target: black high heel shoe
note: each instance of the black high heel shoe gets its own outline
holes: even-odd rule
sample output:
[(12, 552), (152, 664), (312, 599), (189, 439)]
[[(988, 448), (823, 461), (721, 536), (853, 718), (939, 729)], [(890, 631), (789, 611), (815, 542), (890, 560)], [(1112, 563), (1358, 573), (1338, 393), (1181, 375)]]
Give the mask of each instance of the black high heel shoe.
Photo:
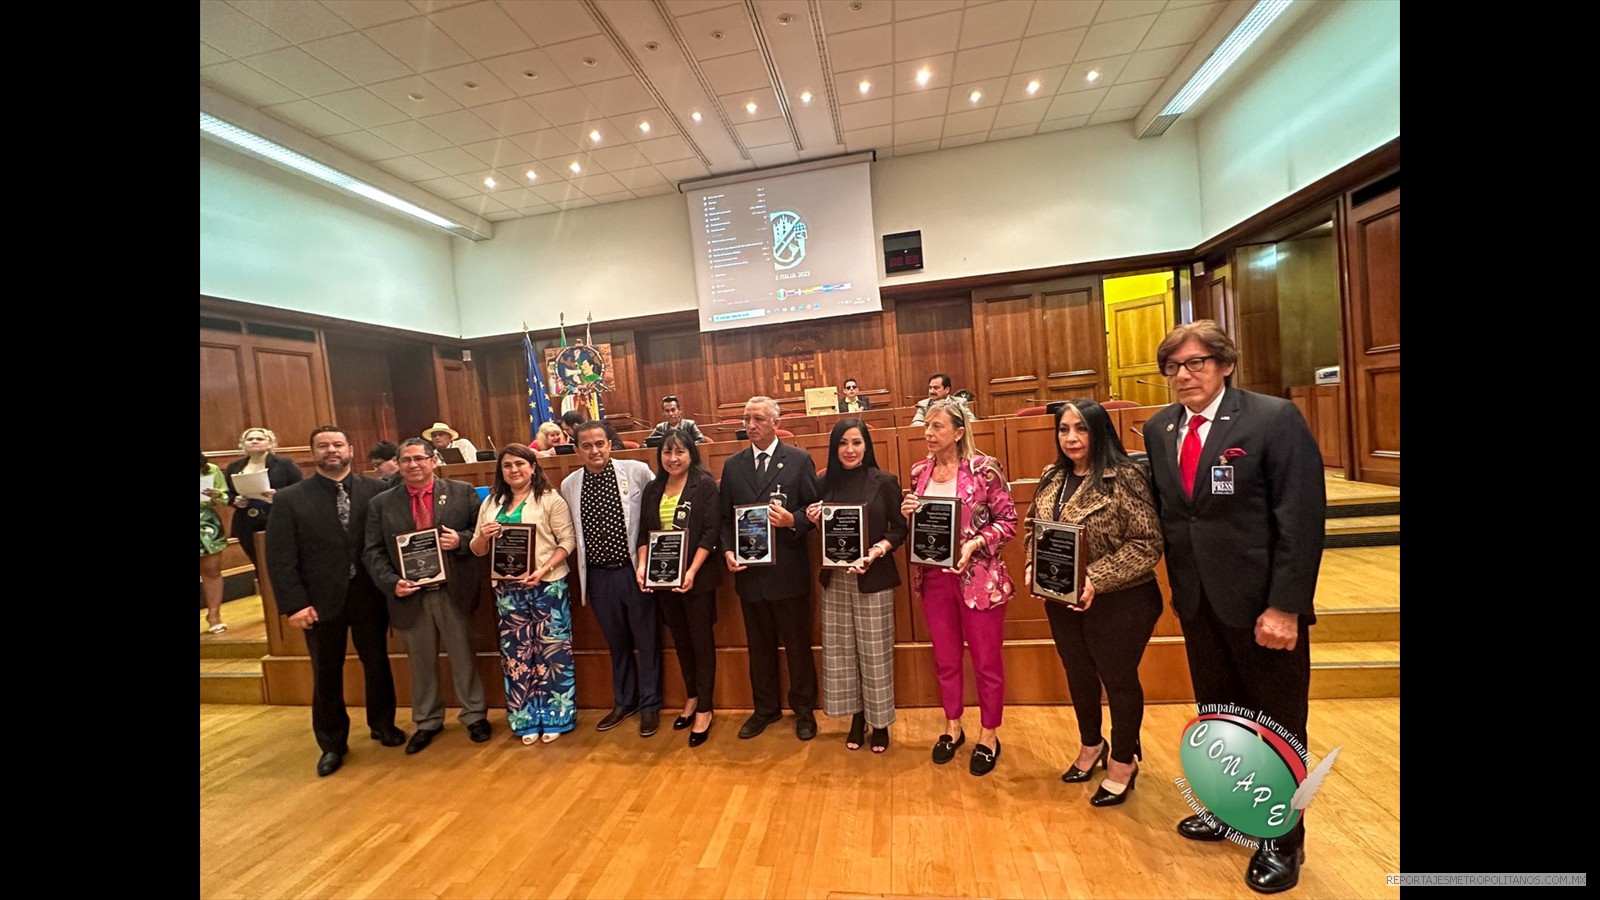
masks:
[(864, 743), (865, 720), (863, 711), (858, 711), (854, 716), (846, 739), (847, 749), (854, 751), (859, 750)]
[(688, 738), (688, 745), (692, 748), (702, 745), (709, 737), (712, 726), (714, 719), (708, 723), (705, 731), (690, 731)]
[(876, 753), (881, 753), (885, 752), (889, 745), (889, 730), (887, 727), (879, 728), (874, 727), (869, 741), (873, 752)]
[(1097, 807), (1103, 807), (1119, 805), (1125, 802), (1134, 789), (1138, 775), (1141, 769), (1142, 757), (1136, 750), (1135, 761), (1135, 770), (1129, 777), (1125, 787), (1120, 793), (1113, 793), (1105, 788), (1104, 780), (1090, 800), (1091, 805)]
[(1079, 783), (1086, 782), (1091, 776), (1097, 764), (1104, 771), (1109, 751), (1109, 742), (1102, 739), (1101, 744), (1102, 748), (1096, 760), (1092, 761), (1087, 770), (1081, 770), (1074, 764), (1061, 776), (1061, 780), (1066, 783)]

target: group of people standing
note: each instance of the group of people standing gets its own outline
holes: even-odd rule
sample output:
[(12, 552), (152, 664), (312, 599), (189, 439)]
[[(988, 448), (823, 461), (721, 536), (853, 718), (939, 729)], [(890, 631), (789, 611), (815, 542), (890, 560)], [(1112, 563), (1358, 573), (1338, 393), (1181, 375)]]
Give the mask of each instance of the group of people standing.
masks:
[[(394, 622), (411, 652), (416, 731), (407, 752), (422, 749), (444, 724), (433, 671), (440, 637), (451, 657), (462, 721), (475, 741), (490, 735), (467, 633), (483, 557), (506, 523), (536, 526), (534, 569), (526, 577), (494, 582), (509, 727), (525, 743), (549, 742), (576, 726), (568, 573), (574, 566), (612, 655), (613, 708), (596, 725), (605, 732), (637, 714), (641, 737), (657, 733), (662, 705), (659, 621), (671, 630), (688, 698), (673, 724), (695, 748), (708, 740), (714, 720), (716, 591), (725, 570), (734, 578), (745, 626), (754, 710), (737, 734), (754, 739), (790, 709), (800, 741), (817, 735), (818, 681), (811, 650), (810, 580), (822, 582), (822, 709), (828, 716), (851, 717), (846, 746), (885, 752), (894, 716), (894, 590), (903, 578), (893, 552), (907, 539), (908, 520), (927, 499), (959, 499), (959, 543), (950, 567), (913, 566), (909, 577), (926, 615), (946, 724), (930, 751), (935, 764), (949, 763), (964, 744), (963, 650), (971, 654), (981, 715), (968, 770), (982, 777), (999, 764), (1005, 684), (1002, 652), (1006, 606), (1019, 590), (1000, 553), (1020, 528), (1031, 545), (1033, 521), (1081, 525), (1088, 570), (1075, 605), (1046, 601), (1047, 618), (1069, 682), (1080, 744), (1063, 782), (1087, 782), (1098, 765), (1106, 773), (1088, 802), (1100, 808), (1127, 802), (1140, 774), (1143, 693), (1137, 669), (1163, 604), (1154, 570), (1164, 552), (1199, 704), (1236, 703), (1276, 719), (1305, 745), (1312, 601), (1321, 552), (1325, 500), (1319, 452), (1304, 421), (1290, 403), (1230, 387), (1238, 350), (1213, 322), (1175, 328), (1158, 348), (1158, 362), (1178, 401), (1145, 424), (1148, 465), (1129, 456), (1103, 406), (1087, 398), (1063, 403), (1055, 413), (1057, 455), (1020, 518), (1000, 463), (975, 448), (967, 404), (947, 399), (931, 401), (922, 415), (929, 456), (913, 465), (909, 486), (878, 467), (869, 426), (851, 416), (834, 424), (820, 478), (809, 453), (778, 439), (779, 403), (761, 395), (748, 400), (741, 419), (750, 444), (726, 461), (719, 484), (702, 465), (695, 434), (679, 428), (663, 432), (655, 465), (611, 458), (612, 442), (601, 422), (574, 428), (583, 469), (552, 486), (527, 445), (499, 448), (494, 486), (481, 506), (469, 485), (435, 477), (433, 448), (419, 439), (401, 445), (399, 487), (352, 474), (344, 431), (327, 425), (310, 436), (317, 474), (279, 489), (268, 528), (269, 568), (280, 611), (306, 632), (314, 669), (313, 727), (322, 750), (319, 775), (336, 770), (348, 746), (341, 677), (347, 630), (366, 669), (367, 715), (374, 740), (398, 746), (393, 685), (383, 646), (384, 623)], [(863, 558), (849, 569), (813, 568), (807, 537), (826, 503), (860, 504), (867, 524)], [(397, 577), (392, 536), (436, 525), (449, 561), (445, 588), (422, 588)], [(1255, 852), (1245, 881), (1260, 893), (1293, 888), (1303, 859), (1304, 823)], [(681, 586), (651, 591), (645, 575), (648, 535), (668, 528), (685, 532), (687, 550)], [(735, 507), (768, 504), (773, 565), (742, 565), (735, 553)], [(1227, 832), (1215, 819), (1192, 815), (1177, 827), (1187, 839), (1217, 841)], [(788, 670), (789, 694), (780, 697), (780, 646)], [(1110, 709), (1110, 739), (1103, 734), (1101, 691)], [(268, 448), (242, 465), (270, 467)], [(1031, 564), (1019, 588), (1034, 584)]]

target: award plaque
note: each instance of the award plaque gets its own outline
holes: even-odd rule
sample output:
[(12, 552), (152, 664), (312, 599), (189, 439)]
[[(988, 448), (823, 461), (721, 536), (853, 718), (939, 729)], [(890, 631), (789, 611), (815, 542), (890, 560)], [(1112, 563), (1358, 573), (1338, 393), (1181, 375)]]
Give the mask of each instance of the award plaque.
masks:
[(400, 578), (421, 585), (443, 584), (446, 580), (443, 551), (440, 543), (440, 533), (437, 527), (405, 533), (397, 534), (394, 538)]
[(1086, 554), (1083, 545), (1083, 526), (1035, 519), (1030, 521), (1034, 536), (1032, 557), (1033, 577), (1032, 593), (1036, 596), (1081, 608), (1079, 592), (1083, 582), (1086, 568)]
[(776, 564), (773, 527), (770, 516), (771, 506), (765, 503), (733, 506), (735, 543), (733, 550), (736, 563), (743, 566)]
[(682, 587), (686, 565), (687, 532), (674, 530), (649, 531), (645, 575), (645, 585), (648, 590)]
[(491, 580), (521, 579), (533, 571), (536, 542), (535, 526), (523, 524), (502, 524), (500, 532), (491, 541)]
[(863, 562), (867, 543), (867, 520), (865, 508), (862, 504), (833, 504), (825, 503), (821, 506), (820, 519), (823, 556), (822, 565), (826, 567), (851, 568)]
[(961, 521), (959, 500), (951, 498), (921, 497), (910, 521), (910, 535), (907, 545), (910, 549), (910, 563), (938, 567), (954, 567), (959, 559)]

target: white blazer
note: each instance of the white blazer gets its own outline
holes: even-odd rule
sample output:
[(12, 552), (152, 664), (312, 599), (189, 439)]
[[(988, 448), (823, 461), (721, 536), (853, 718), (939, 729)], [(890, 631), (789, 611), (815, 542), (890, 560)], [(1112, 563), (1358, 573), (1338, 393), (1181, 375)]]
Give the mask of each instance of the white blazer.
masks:
[[(654, 472), (645, 462), (612, 458), (611, 463), (615, 470), (622, 507), (627, 529), (627, 547), (631, 549), (637, 545), (642, 495), (646, 486), (654, 480)], [(566, 502), (571, 513), (577, 540), (577, 565), (583, 604), (587, 606), (587, 561), (581, 505), (581, 493), (584, 468), (569, 474), (561, 483), (559, 493)]]

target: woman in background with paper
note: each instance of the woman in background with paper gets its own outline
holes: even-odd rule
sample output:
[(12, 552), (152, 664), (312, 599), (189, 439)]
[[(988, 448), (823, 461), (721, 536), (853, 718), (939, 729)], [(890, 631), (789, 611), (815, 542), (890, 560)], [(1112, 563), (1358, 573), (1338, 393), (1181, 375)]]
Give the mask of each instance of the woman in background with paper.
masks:
[(240, 448), (246, 455), (230, 464), (223, 470), (233, 505), (237, 511), (233, 514), (232, 536), (237, 539), (252, 565), (257, 565), (254, 537), (257, 532), (265, 530), (273, 496), (277, 490), (300, 481), (303, 477), (299, 466), (291, 459), (275, 455), (277, 440), (275, 433), (266, 428), (252, 427), (241, 433)]

